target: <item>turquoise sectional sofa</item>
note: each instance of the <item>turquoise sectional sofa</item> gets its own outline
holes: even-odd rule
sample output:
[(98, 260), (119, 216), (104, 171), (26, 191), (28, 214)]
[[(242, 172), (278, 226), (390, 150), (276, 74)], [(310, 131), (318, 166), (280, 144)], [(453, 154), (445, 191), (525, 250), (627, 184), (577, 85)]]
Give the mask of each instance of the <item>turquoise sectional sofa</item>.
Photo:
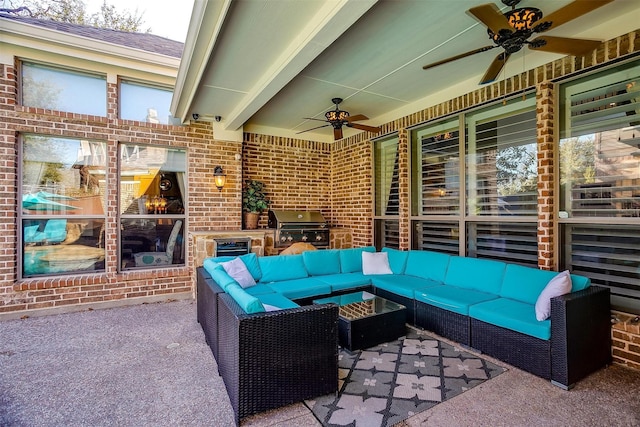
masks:
[[(252, 254), (241, 257), (257, 284), (243, 289), (220, 265), (232, 258), (208, 258), (198, 270), (199, 289), (207, 284), (221, 294), (227, 293), (249, 317), (271, 310), (287, 311), (310, 305), (314, 298), (365, 290), (407, 306), (407, 322), (492, 356), (546, 379), (567, 390), (577, 381), (611, 362), (609, 289), (592, 285), (586, 276), (570, 275), (571, 293), (549, 299), (550, 319), (536, 320), (536, 301), (549, 282), (559, 273), (492, 260), (463, 257), (428, 251), (385, 249), (392, 274), (363, 274), (362, 252), (375, 252), (374, 246), (351, 249), (312, 251), (296, 255), (257, 257)], [(200, 310), (199, 295), (199, 319), (206, 316)]]

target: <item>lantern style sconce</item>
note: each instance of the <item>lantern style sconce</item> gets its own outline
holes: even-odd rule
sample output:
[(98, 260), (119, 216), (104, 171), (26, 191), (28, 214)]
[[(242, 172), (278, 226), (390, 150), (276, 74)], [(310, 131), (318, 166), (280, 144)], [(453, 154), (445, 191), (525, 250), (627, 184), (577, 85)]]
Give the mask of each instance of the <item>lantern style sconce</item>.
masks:
[(221, 192), (226, 182), (226, 173), (225, 175), (221, 166), (216, 166), (214, 169), (214, 183), (218, 190)]

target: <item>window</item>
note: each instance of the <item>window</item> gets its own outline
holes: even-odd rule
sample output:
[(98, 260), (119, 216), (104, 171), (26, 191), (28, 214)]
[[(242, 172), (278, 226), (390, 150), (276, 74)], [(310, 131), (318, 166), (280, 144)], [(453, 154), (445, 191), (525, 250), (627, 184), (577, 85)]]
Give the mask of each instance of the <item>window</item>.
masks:
[(593, 284), (610, 287), (612, 307), (640, 314), (640, 159), (640, 63), (637, 61), (562, 85), (560, 92), (561, 108), (561, 138), (559, 146), (560, 170), (560, 213), (563, 267), (591, 278)]
[(151, 123), (170, 124), (172, 117), (170, 110), (170, 106), (173, 93), (171, 89), (130, 81), (122, 80), (120, 83), (120, 119), (136, 120)]
[(120, 266), (122, 270), (141, 268), (155, 268), (166, 266), (185, 265), (185, 250), (184, 231), (186, 227), (185, 205), (187, 184), (186, 177), (186, 151), (182, 149), (142, 145), (120, 144), (120, 202)]
[[(501, 259), (505, 261), (537, 266), (537, 155), (535, 97), (524, 100), (513, 100), (504, 105), (495, 105), (447, 120), (434, 123), (412, 133), (412, 249), (432, 250), (481, 258)], [(461, 129), (460, 118), (464, 118), (464, 129)]]
[(374, 171), (375, 189), (374, 242), (378, 249), (384, 247), (399, 248), (399, 183), (398, 137), (374, 142)]
[(79, 140), (38, 135), (21, 135), (20, 191), (21, 197), (21, 207), (19, 211), (20, 235), (22, 241), (21, 268), (22, 277), (104, 271), (105, 250), (104, 246), (106, 153), (104, 141)]
[(29, 107), (33, 107), (98, 116), (106, 116), (107, 102), (106, 77), (77, 71), (62, 69), (23, 61), (21, 68), (22, 76), (22, 105)]

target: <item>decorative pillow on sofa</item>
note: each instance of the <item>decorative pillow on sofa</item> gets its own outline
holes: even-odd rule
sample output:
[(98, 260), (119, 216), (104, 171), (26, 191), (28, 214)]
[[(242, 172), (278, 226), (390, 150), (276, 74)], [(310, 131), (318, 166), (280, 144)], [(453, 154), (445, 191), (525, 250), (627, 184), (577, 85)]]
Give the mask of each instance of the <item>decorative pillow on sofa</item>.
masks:
[(222, 289), (226, 289), (227, 286), (231, 284), (238, 284), (226, 271), (219, 263), (215, 261), (211, 258), (206, 258), (203, 263), (203, 268), (210, 274), (212, 278)]
[(244, 262), (240, 258), (236, 258), (230, 261), (226, 262), (219, 263), (229, 275), (231, 277), (243, 288), (247, 288), (256, 285), (255, 281)]
[(569, 271), (565, 270), (557, 275), (552, 279), (549, 282), (540, 294), (535, 304), (536, 319), (539, 321), (543, 321), (549, 318), (551, 309), (550, 299), (559, 296), (564, 295), (571, 292), (572, 284), (571, 277)]
[(362, 252), (362, 270), (364, 275), (392, 274), (393, 274), (389, 264), (388, 253), (386, 252)]

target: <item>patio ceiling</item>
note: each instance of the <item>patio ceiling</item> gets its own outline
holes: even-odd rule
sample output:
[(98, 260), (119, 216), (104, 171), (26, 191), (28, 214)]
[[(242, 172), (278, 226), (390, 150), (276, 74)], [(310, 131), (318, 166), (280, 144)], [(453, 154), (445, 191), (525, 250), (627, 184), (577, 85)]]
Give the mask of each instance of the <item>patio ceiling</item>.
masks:
[[(215, 130), (232, 132), (245, 131), (323, 141), (333, 141), (331, 126), (300, 134), (296, 133), (323, 124), (304, 117), (324, 118), (324, 112), (334, 108), (331, 98), (344, 98), (341, 108), (353, 114), (364, 114), (371, 119), (359, 123), (375, 126), (479, 88), (480, 79), (499, 50), (481, 53), (425, 71), (423, 65), (491, 44), (484, 26), (465, 11), (488, 0), (416, 0), (412, 1), (372, 0), (209, 0), (195, 3), (172, 104), (174, 115), (187, 122), (195, 113), (203, 120), (221, 119)], [(636, 0), (617, 0), (548, 32), (544, 35), (606, 40), (637, 29), (640, 12), (640, 2)], [(498, 81), (563, 56), (525, 49), (512, 55)], [(565, 5), (572, 0), (523, 0), (519, 6), (537, 7), (547, 15)], [(358, 130), (344, 128), (344, 136), (348, 137)], [(509, 9), (497, 0), (496, 5)]]

